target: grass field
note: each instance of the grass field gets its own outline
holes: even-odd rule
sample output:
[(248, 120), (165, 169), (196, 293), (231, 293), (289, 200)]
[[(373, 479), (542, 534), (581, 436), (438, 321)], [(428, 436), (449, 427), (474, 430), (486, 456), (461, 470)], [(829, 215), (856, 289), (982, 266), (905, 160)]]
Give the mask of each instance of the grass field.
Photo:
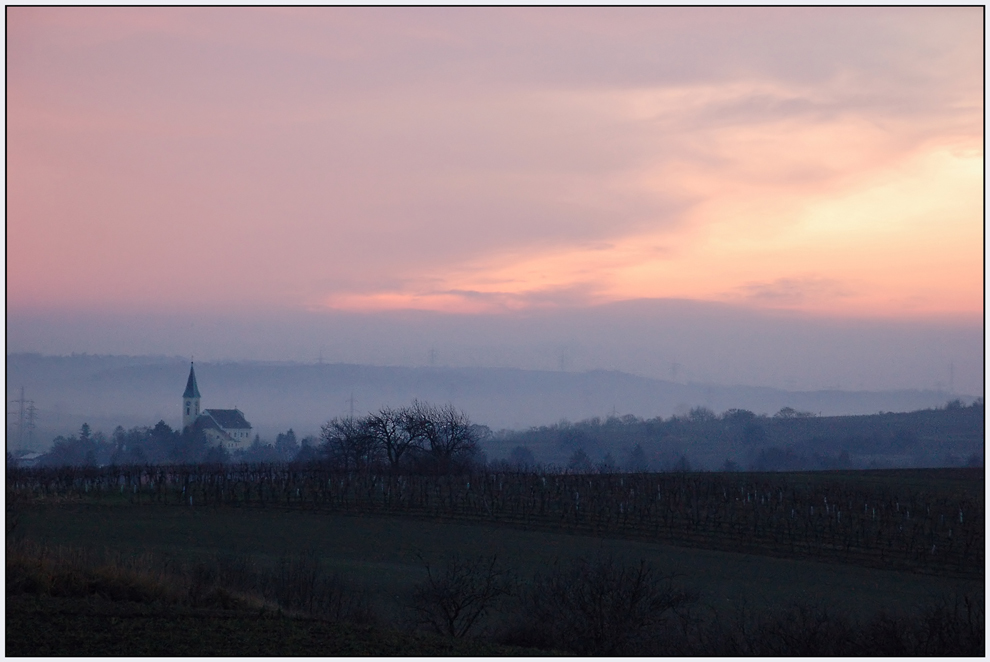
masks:
[(399, 613), (413, 586), (424, 579), (423, 560), (436, 562), (444, 553), (457, 552), (466, 555), (498, 554), (503, 563), (525, 577), (557, 560), (594, 556), (603, 551), (631, 561), (646, 559), (665, 573), (676, 575), (677, 581), (700, 592), (702, 602), (716, 606), (747, 604), (757, 606), (804, 602), (838, 605), (853, 614), (869, 614), (880, 608), (896, 611), (929, 601), (934, 596), (982, 590), (982, 583), (844, 565), (683, 548), (646, 542), (604, 539), (561, 533), (539, 532), (479, 524), (381, 516), (354, 516), (316, 512), (222, 508), (201, 510), (164, 506), (69, 504), (61, 506), (25, 506), (18, 511), (18, 534), (52, 545), (104, 547), (130, 554), (152, 552), (188, 562), (223, 554), (245, 556), (262, 565), (271, 564), (287, 553), (316, 552), (327, 568), (371, 592), (377, 607), (387, 613)]
[[(132, 503), (115, 491), (96, 497), (83, 491), (51, 496), (12, 495), (8, 484), (7, 517), (7, 654), (369, 655), (409, 654), (508, 655), (543, 653), (497, 646), (495, 640), (535, 645), (511, 638), (455, 641), (415, 630), (413, 594), (426, 578), (425, 563), (437, 568), (453, 554), (472, 559), (493, 554), (523, 587), (536, 575), (577, 560), (609, 557), (633, 567), (642, 560), (699, 598), (690, 608), (695, 621), (741, 618), (742, 614), (769, 614), (796, 605), (821, 609), (864, 624), (880, 612), (913, 620), (917, 632), (926, 627), (917, 615), (937, 604), (959, 604), (960, 595), (975, 599), (983, 610), (983, 577), (901, 571), (844, 563), (683, 547), (644, 540), (532, 528), (513, 523), (377, 513), (367, 514), (295, 507)], [(368, 621), (315, 619), (257, 598), (192, 599), (188, 583), (193, 567), (219, 567), (233, 558), (255, 569), (276, 568), (288, 558), (315, 559), (324, 573), (340, 579), (374, 617)], [(977, 499), (982, 504), (983, 475), (970, 471), (911, 471), (897, 472), (837, 472), (790, 474), (787, 478), (796, 489), (839, 484)], [(515, 603), (511, 599), (480, 622), (475, 634), (511, 631)], [(32, 568), (45, 566), (45, 555), (63, 568), (60, 590), (31, 588)], [(970, 617), (952, 620), (948, 629), (967, 627), (965, 651), (982, 650), (982, 614), (976, 631)], [(906, 649), (904, 654), (959, 654), (931, 641)], [(129, 583), (145, 581), (125, 569), (129, 561), (160, 586), (136, 590)], [(105, 559), (114, 559), (111, 582), (121, 586), (107, 588)], [(748, 654), (777, 654), (800, 649), (773, 647)], [(180, 585), (169, 598), (169, 581)], [(813, 617), (808, 628), (823, 627)], [(723, 648), (721, 654), (746, 654)]]
[(95, 599), (32, 597), (10, 598), (7, 602), (6, 629), (6, 655), (39, 657), (60, 656), (83, 657), (106, 656), (400, 656), (474, 656), (541, 655), (541, 651), (452, 639), (425, 633), (407, 633), (299, 617), (287, 618), (277, 614), (213, 609), (180, 608)]

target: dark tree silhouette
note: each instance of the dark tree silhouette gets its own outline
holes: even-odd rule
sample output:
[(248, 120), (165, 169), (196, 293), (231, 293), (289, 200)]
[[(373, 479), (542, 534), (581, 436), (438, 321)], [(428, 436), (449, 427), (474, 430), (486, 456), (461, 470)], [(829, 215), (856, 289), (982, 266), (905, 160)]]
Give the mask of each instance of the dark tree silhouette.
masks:
[(568, 461), (568, 471), (575, 473), (590, 473), (593, 469), (591, 460), (583, 448), (576, 449)]
[(293, 429), (290, 428), (286, 433), (279, 433), (276, 438), (274, 448), (280, 459), (287, 461), (293, 459), (298, 452), (300, 447)]
[(407, 411), (401, 409), (397, 410), (387, 406), (380, 409), (377, 413), (369, 414), (366, 420), (365, 426), (368, 433), (374, 437), (375, 441), (383, 451), (389, 467), (393, 470), (398, 470), (405, 460), (409, 460), (409, 455), (422, 449), (421, 443), (422, 437), (417, 434), (418, 428), (415, 422), (411, 420)]
[(629, 453), (629, 456), (626, 463), (626, 469), (631, 472), (640, 472), (647, 471), (649, 467), (649, 464), (647, 456), (641, 444), (637, 443)]
[(532, 452), (528, 447), (519, 445), (512, 449), (509, 458), (509, 464), (514, 468), (518, 470), (525, 470), (528, 468), (535, 467), (536, 463), (535, 458)]
[(440, 568), (425, 564), (427, 580), (415, 588), (413, 605), (418, 615), (420, 624), (428, 627), (437, 633), (453, 637), (464, 637), (476, 626), (481, 618), (494, 607), (498, 600), (511, 592), (511, 579), (500, 569), (496, 555), (474, 559), (466, 558), (456, 554), (452, 554), (444, 558)]
[(695, 594), (673, 586), (671, 578), (662, 576), (643, 560), (637, 565), (627, 565), (607, 555), (593, 560), (580, 559), (565, 567), (555, 566), (548, 574), (536, 576), (524, 606), (523, 642), (570, 651), (582, 655), (617, 655), (633, 653), (640, 638), (661, 627), (669, 616), (697, 599)]
[(380, 458), (380, 447), (376, 438), (369, 430), (366, 419), (359, 419), (351, 417), (336, 417), (324, 425), (321, 432), (321, 448), (324, 455), (334, 466), (347, 470), (366, 471), (375, 466)]

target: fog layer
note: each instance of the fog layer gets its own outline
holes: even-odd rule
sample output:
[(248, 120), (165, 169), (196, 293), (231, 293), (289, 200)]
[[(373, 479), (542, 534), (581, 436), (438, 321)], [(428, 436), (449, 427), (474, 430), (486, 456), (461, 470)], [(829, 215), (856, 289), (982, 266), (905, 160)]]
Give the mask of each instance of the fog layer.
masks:
[(826, 319), (791, 313), (760, 312), (727, 305), (676, 300), (638, 300), (586, 308), (561, 308), (500, 315), (454, 315), (431, 312), (395, 312), (368, 314), (329, 312), (133, 314), (94, 311), (75, 314), (7, 311), (7, 351), (63, 355), (72, 353), (189, 356), (201, 361), (244, 360), (345, 363), (381, 366), (493, 367), (572, 372), (612, 370), (679, 383), (758, 386), (795, 390), (851, 390), (928, 389), (975, 396), (983, 394), (983, 324), (981, 319), (931, 321)]

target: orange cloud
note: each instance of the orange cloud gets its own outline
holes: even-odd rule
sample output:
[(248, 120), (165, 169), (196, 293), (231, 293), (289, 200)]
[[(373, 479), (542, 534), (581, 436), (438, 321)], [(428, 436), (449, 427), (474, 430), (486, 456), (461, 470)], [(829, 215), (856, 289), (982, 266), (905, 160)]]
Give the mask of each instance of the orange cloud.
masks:
[[(615, 237), (607, 243), (493, 256), (423, 275), (429, 288), (410, 291), (336, 297), (326, 302), (334, 308), (422, 307), (453, 312), (477, 312), (530, 306), (532, 294), (545, 293), (540, 305), (551, 305), (554, 294), (579, 285), (584, 304), (636, 298), (672, 297), (727, 301), (837, 315), (899, 315), (977, 313), (982, 311), (982, 156), (977, 145), (930, 143), (910, 149), (891, 147), (889, 135), (853, 119), (832, 124), (726, 129), (711, 138), (709, 152), (732, 162), (715, 172), (668, 163), (640, 174), (636, 180), (643, 190), (686, 192), (700, 200), (675, 225), (664, 224), (656, 231)], [(801, 175), (809, 167), (817, 170), (811, 177)], [(574, 296), (557, 304), (575, 305)]]
[(11, 8), (8, 35), (8, 302), (18, 306), (243, 309), (308, 306), (364, 310), (418, 308), (476, 313), (586, 304), (645, 297), (692, 298), (838, 314), (936, 314), (982, 311), (982, 26), (979, 8), (522, 10), (288, 9)]

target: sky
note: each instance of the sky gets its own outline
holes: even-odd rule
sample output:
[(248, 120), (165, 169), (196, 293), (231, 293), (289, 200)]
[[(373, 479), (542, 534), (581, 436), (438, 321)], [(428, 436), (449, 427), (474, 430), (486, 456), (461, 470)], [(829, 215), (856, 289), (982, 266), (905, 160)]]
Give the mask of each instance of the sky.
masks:
[[(548, 320), (538, 339), (555, 364), (566, 343), (586, 346), (584, 366), (634, 369), (649, 340), (620, 361), (624, 339), (583, 338), (579, 328), (622, 302), (690, 302), (763, 320), (760, 333), (718, 339), (756, 360), (781, 317), (824, 330), (864, 325), (904, 338), (927, 334), (943, 349), (925, 355), (940, 373), (882, 382), (924, 388), (944, 378), (949, 364), (972, 373), (970, 392), (983, 384), (983, 9), (979, 7), (763, 8), (56, 8), (7, 7), (7, 278), (8, 351), (195, 352), (195, 341), (149, 343), (156, 320), (199, 320), (200, 327), (231, 319), (223, 350), (200, 349), (233, 358), (313, 356), (329, 342), (307, 339), (280, 353), (247, 338), (252, 319), (351, 320), (353, 338), (383, 336), (362, 332), (360, 319), (402, 335), (408, 315), (433, 315), (445, 338), (428, 338), (393, 361), (417, 361), (436, 342), (471, 344), (471, 329), (516, 323), (513, 343), (526, 343), (527, 319)], [(742, 368), (723, 374), (715, 367), (694, 372), (714, 381), (746, 381)], [(800, 383), (856, 382), (854, 377), (812, 379), (824, 360), (808, 364)], [(633, 317), (616, 318), (618, 327), (646, 338), (652, 328)], [(475, 352), (475, 362), (495, 362), (497, 338)], [(650, 374), (669, 376), (673, 353), (665, 351)], [(857, 336), (844, 330), (829, 336), (838, 353)], [(368, 355), (337, 349), (338, 360), (368, 360)], [(906, 341), (893, 362), (910, 358), (916, 344)], [(781, 384), (785, 369), (762, 381)]]

